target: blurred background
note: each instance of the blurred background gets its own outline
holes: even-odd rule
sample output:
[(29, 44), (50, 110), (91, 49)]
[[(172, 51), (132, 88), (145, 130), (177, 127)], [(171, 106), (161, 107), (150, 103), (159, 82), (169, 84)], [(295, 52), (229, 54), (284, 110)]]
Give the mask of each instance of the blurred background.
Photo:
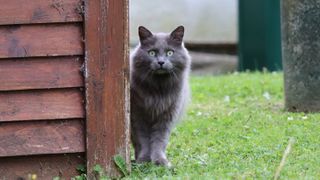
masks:
[(137, 29), (138, 25), (143, 25), (156, 32), (163, 31), (168, 32), (172, 30), (177, 26), (181, 24), (187, 26), (186, 41), (211, 43), (224, 42), (236, 43), (238, 38), (237, 37), (237, 0), (153, 0), (149, 1), (143, 0), (131, 0), (130, 5), (131, 25), (130, 25), (132, 37), (132, 42), (138, 42)]
[(142, 25), (154, 32), (170, 32), (179, 25), (186, 26), (185, 43), (193, 59), (192, 69), (194, 74), (201, 75), (215, 75), (222, 74), (239, 70), (258, 70), (267, 69), (271, 71), (281, 70), (280, 18), (280, 0), (175, 0), (154, 0), (150, 1), (142, 0), (130, 0), (130, 30), (131, 46), (134, 47), (138, 42), (138, 26)]

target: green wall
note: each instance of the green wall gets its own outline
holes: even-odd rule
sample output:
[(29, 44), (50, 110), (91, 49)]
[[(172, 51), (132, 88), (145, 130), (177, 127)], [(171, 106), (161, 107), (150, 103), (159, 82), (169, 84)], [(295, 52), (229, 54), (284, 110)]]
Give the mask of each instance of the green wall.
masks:
[(239, 0), (239, 70), (262, 70), (264, 67), (271, 71), (280, 70), (282, 69), (281, 54), (281, 49), (280, 8), (280, 0)]

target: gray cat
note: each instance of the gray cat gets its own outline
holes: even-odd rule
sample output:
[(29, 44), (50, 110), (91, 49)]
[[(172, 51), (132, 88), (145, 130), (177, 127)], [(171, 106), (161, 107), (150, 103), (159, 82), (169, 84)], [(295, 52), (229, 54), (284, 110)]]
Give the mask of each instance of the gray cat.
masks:
[(139, 27), (139, 33), (140, 43), (132, 53), (130, 62), (131, 70), (130, 79), (131, 77), (131, 138), (135, 151), (135, 158), (137, 163), (148, 162), (152, 162), (158, 165), (170, 166), (165, 153), (172, 126), (182, 115), (186, 104), (189, 98), (189, 90), (188, 79), (191, 60), (189, 55), (183, 44), (184, 26), (179, 26), (171, 34), (159, 33), (154, 34), (144, 27)]

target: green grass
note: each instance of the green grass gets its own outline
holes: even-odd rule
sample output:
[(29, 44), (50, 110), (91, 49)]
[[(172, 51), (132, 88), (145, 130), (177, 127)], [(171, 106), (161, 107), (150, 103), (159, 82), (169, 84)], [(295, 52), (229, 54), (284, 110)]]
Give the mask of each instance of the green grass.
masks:
[(215, 77), (191, 77), (192, 97), (192, 102), (185, 118), (173, 131), (167, 153), (174, 168), (168, 169), (148, 164), (141, 165), (133, 164), (131, 175), (126, 179), (154, 179), (158, 178), (169, 179), (267, 179), (273, 178), (290, 138), (296, 139), (292, 149), (281, 172), (281, 179), (320, 179), (320, 114), (291, 113), (284, 111), (283, 88), (283, 82), (282, 73), (241, 73)]

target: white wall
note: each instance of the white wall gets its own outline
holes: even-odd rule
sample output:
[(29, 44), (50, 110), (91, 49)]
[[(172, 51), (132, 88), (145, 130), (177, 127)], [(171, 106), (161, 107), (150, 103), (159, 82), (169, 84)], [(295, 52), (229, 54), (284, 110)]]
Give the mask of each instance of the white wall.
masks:
[(186, 40), (200, 42), (237, 42), (237, 10), (238, 0), (130, 0), (130, 18), (131, 42), (137, 42), (138, 39), (137, 34), (137, 26), (142, 25), (153, 31), (160, 32), (158, 31), (168, 32), (172, 30), (176, 27), (181, 24), (186, 27)]

